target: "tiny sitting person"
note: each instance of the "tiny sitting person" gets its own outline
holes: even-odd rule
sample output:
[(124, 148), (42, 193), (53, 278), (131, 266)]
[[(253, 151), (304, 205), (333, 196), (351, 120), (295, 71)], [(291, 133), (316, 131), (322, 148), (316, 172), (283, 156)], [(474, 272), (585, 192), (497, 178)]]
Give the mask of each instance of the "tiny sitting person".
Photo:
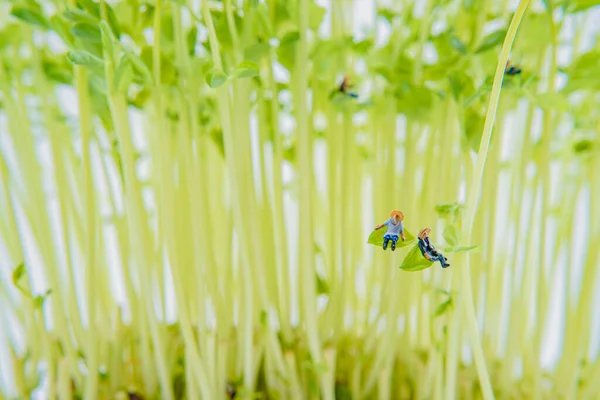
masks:
[(376, 226), (375, 230), (381, 229), (382, 227), (387, 226), (387, 231), (383, 238), (384, 240), (383, 245), (383, 249), (386, 250), (390, 240), (392, 241), (391, 248), (394, 252), (400, 234), (402, 241), (405, 241), (404, 228), (402, 222), (404, 216), (402, 212), (398, 210), (393, 210), (390, 214), (390, 219), (386, 221), (382, 224)]
[(428, 260), (434, 262), (439, 261), (442, 268), (446, 268), (451, 265), (447, 262), (447, 258), (437, 251), (433, 245), (430, 241), (429, 236), (431, 229), (425, 228), (419, 232), (418, 237), (418, 246), (423, 256)]

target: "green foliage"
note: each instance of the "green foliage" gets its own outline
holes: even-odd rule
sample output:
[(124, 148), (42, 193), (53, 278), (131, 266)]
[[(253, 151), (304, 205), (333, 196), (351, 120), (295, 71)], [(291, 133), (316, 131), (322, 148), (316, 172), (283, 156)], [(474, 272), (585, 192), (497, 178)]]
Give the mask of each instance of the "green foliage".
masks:
[(228, 77), (223, 71), (217, 70), (213, 70), (207, 74), (206, 79), (207, 84), (212, 88), (217, 88), (221, 86), (227, 82), (228, 78)]
[(461, 214), (464, 207), (463, 205), (457, 202), (452, 202), (450, 203), (440, 203), (435, 206), (435, 210), (438, 215), (443, 218), (452, 218), (455, 220), (459, 218)]
[[(377, 246), (383, 246), (383, 238), (386, 232), (386, 226), (378, 230), (373, 230), (368, 239), (368, 243)], [(401, 237), (397, 243), (397, 248), (406, 247), (415, 242), (416, 237), (404, 228), (404, 232), (406, 240), (402, 242)]]
[(104, 64), (103, 60), (84, 50), (70, 50), (67, 54), (67, 58), (71, 63), (89, 68), (90, 70), (99, 75), (102, 76), (104, 75)]
[(29, 8), (18, 7), (14, 7), (11, 11), (11, 15), (34, 26), (39, 27), (46, 29), (49, 27), (48, 22), (44, 16), (37, 11)]
[(241, 78), (250, 78), (259, 75), (259, 69), (257, 65), (253, 62), (249, 61), (244, 61), (238, 65), (236, 69), (233, 74), (234, 77)]
[(433, 262), (426, 259), (422, 254), (418, 246), (419, 245), (414, 245), (409, 251), (403, 260), (399, 268), (405, 271), (412, 272), (416, 272), (421, 271), (428, 268), (432, 266)]
[[(401, 256), (400, 270), (420, 272), (434, 265), (420, 253), (414, 235), (407, 231), (397, 253), (376, 249), (376, 266), (364, 258), (364, 182), (381, 183), (374, 194), (393, 186), (394, 200), (407, 195), (406, 209), (430, 210), (424, 219), (444, 228), (439, 237), (443, 253), (466, 253), (489, 245), (496, 237), (474, 237), (477, 245), (461, 243), (463, 205), (452, 201), (464, 181), (477, 172), (470, 156), (479, 151), (501, 45), (506, 39), (508, 23), (487, 34), (487, 28), (511, 14), (512, 6), (469, 0), (432, 2), (423, 17), (401, 8), (377, 10), (377, 16), (392, 32), (384, 44), (373, 30), (357, 39), (348, 23), (351, 10), (336, 2), (329, 15), (314, 1), (261, 0), (192, 2), (188, 1), (80, 0), (66, 4), (28, 0), (12, 0), (0, 32), (0, 119), (7, 119), (7, 135), (16, 150), (5, 175), (0, 157), (1, 179), (33, 228), (46, 275), (60, 286), (32, 296), (24, 263), (16, 267), (11, 278), (27, 306), (5, 302), (26, 332), (26, 355), (15, 357), (15, 370), (25, 378), (19, 396), (25, 398), (38, 383), (37, 362), (55, 367), (51, 388), (73, 387), (73, 398), (82, 398), (89, 376), (99, 376), (96, 391), (102, 397), (131, 397), (120, 386), (144, 387), (144, 398), (188, 398), (190, 386), (203, 398), (225, 397), (225, 382), (235, 380), (239, 396), (270, 398), (317, 398), (432, 397), (454, 386), (457, 398), (481, 397), (474, 365), (462, 365), (456, 355), (472, 327), (464, 325), (452, 336), (449, 324), (456, 316), (455, 290), (465, 270), (481, 283), (496, 268), (510, 268), (499, 283), (486, 281), (486, 297), (516, 274), (515, 263), (500, 264), (491, 254), (455, 254), (451, 270), (435, 269), (411, 276), (386, 269)], [(527, 11), (510, 57), (524, 72), (503, 78), (498, 122), (517, 109), (524, 100), (543, 116), (542, 137), (550, 138), (551, 162), (564, 164), (559, 174), (572, 185), (593, 186), (588, 177), (597, 171), (600, 74), (600, 51), (592, 47), (556, 68), (566, 84), (557, 91), (545, 89), (553, 40), (562, 48), (573, 44), (569, 37), (554, 37), (571, 13), (582, 13), (599, 4), (592, 0), (548, 1)], [(69, 174), (50, 174), (57, 187), (67, 244), (58, 253), (95, 246), (97, 280), (83, 298), (102, 325), (95, 329), (85, 327), (76, 311), (87, 307), (64, 279), (65, 269), (89, 271), (89, 264), (58, 264), (52, 246), (64, 246), (45, 230), (47, 208), (38, 206), (47, 184), (34, 160), (40, 138), (50, 143)], [(116, 231), (132, 323), (122, 321), (103, 267), (104, 228), (88, 233), (88, 221), (99, 221)], [(525, 167), (534, 164), (535, 182), (545, 186), (545, 143), (522, 121), (514, 121), (518, 139), (533, 142), (535, 157), (520, 164), (522, 154), (511, 154), (502, 172), (525, 177)], [(524, 365), (523, 377), (498, 382), (503, 375), (490, 368), (497, 398), (525, 398), (549, 393), (527, 377), (543, 376), (536, 366)], [(419, 315), (407, 326), (419, 336), (419, 348), (399, 345), (403, 333), (375, 328), (385, 318), (407, 315), (418, 305)], [(11, 212), (0, 189), (0, 239), (12, 255), (27, 251), (30, 245), (13, 238)], [(168, 326), (151, 311), (167, 307), (161, 278), (168, 272), (174, 280), (178, 323)], [(542, 320), (549, 304), (526, 295), (535, 274), (526, 274), (507, 311), (534, 307)], [(552, 389), (567, 397), (579, 377), (565, 374), (577, 361), (565, 338), (565, 354)], [(71, 118), (62, 111), (56, 85), (80, 88), (74, 109), (90, 111)], [(311, 170), (302, 156), (318, 143), (326, 148), (325, 170)], [(84, 140), (101, 153), (104, 164), (87, 179)], [(300, 214), (298, 225), (286, 214), (283, 197), (290, 195), (308, 215)], [(496, 215), (483, 201), (474, 223), (482, 229)], [(356, 84), (357, 100), (335, 89), (345, 74)], [(258, 146), (250, 150), (245, 121), (258, 120)], [(485, 299), (485, 323), (499, 313), (497, 298)], [(121, 184), (104, 191), (96, 181), (114, 172)], [(366, 242), (381, 248), (386, 228), (371, 232)], [(586, 399), (593, 392), (587, 379), (580, 379), (576, 393)], [(320, 37), (317, 32), (326, 18), (331, 20), (332, 36)], [(493, 188), (498, 176), (487, 164), (483, 177)], [(571, 136), (556, 135), (555, 127), (572, 122)], [(203, 301), (216, 316), (216, 323), (204, 321)], [(432, 387), (424, 387), (417, 375), (430, 370)], [(54, 32), (66, 46), (49, 46), (48, 33)], [(16, 185), (12, 175), (15, 161), (25, 180)], [(543, 332), (536, 322), (527, 326), (536, 341)], [(293, 170), (291, 181), (284, 180), (278, 162)], [(490, 355), (489, 343), (499, 343), (494, 330), (482, 344)], [(273, 73), (273, 65), (288, 69), (290, 80)], [(149, 177), (138, 175), (140, 161), (149, 162)], [(529, 187), (515, 178), (512, 197)], [(569, 227), (557, 233), (560, 243), (569, 243)], [(314, 185), (317, 173), (326, 176), (326, 189)], [(160, 22), (159, 53), (153, 36), (156, 21)], [(549, 293), (547, 281), (534, 282), (540, 293)], [(526, 247), (526, 259), (534, 264), (538, 253)], [(43, 308), (52, 291), (62, 299)], [(138, 131), (149, 145), (138, 149)], [(576, 315), (589, 315), (582, 300)], [(521, 355), (511, 340), (509, 354)], [(385, 202), (373, 194), (375, 209)], [(432, 288), (448, 285), (442, 296)], [(155, 59), (160, 65), (160, 82), (156, 78)], [(301, 25), (300, 15), (307, 15), (306, 31)], [(561, 204), (549, 204), (549, 217)], [(209, 36), (218, 41), (218, 49), (211, 48)], [(359, 280), (367, 293), (353, 289)], [(75, 74), (75, 65), (91, 73)], [(313, 306), (326, 298), (324, 310)], [(96, 209), (88, 216), (90, 198)], [(288, 311), (300, 311), (294, 321)], [(81, 364), (91, 374), (72, 367)], [(34, 310), (35, 319), (21, 311)], [(245, 86), (235, 79), (251, 79)]]
[(503, 29), (496, 31), (489, 34), (481, 40), (478, 46), (475, 51), (475, 54), (483, 53), (496, 47), (502, 44), (506, 36), (506, 30)]
[(447, 226), (446, 226), (443, 232), (443, 236), (447, 244), (454, 246), (458, 244), (459, 240), (459, 233), (457, 228), (453, 225), (449, 225)]
[(98, 27), (86, 22), (78, 22), (71, 27), (70, 32), (76, 37), (95, 43), (101, 43), (102, 41), (100, 29)]

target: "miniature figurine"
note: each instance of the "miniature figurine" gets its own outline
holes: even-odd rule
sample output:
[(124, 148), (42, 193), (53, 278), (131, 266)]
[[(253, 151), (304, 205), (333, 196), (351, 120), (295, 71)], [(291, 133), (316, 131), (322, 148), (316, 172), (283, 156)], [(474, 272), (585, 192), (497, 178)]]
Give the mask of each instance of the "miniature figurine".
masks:
[(381, 229), (383, 226), (387, 226), (387, 231), (383, 238), (384, 239), (383, 246), (383, 250), (386, 250), (390, 239), (392, 243), (391, 246), (392, 251), (395, 251), (396, 244), (400, 236), (404, 242), (405, 240), (404, 228), (402, 223), (404, 216), (402, 212), (398, 210), (393, 210), (390, 214), (390, 219), (386, 221), (382, 224), (376, 226), (375, 230)]
[(349, 96), (353, 98), (358, 98), (358, 94), (351, 92), (347, 91), (353, 87), (353, 85), (349, 83), (349, 77), (345, 76), (342, 82), (336, 90), (332, 91), (330, 98), (334, 96), (337, 93), (341, 93), (345, 95)]
[(228, 383), (226, 387), (226, 391), (228, 399), (235, 399), (236, 395), (237, 395), (237, 389), (235, 385), (231, 383)]
[(447, 262), (447, 258), (437, 251), (433, 245), (430, 241), (429, 236), (431, 229), (425, 228), (419, 232), (418, 237), (418, 246), (423, 256), (428, 260), (434, 262), (439, 261), (442, 268), (446, 268), (451, 265)]
[(511, 65), (510, 59), (507, 63), (505, 71), (506, 74), (512, 76), (520, 74), (522, 71), (519, 67), (515, 65)]

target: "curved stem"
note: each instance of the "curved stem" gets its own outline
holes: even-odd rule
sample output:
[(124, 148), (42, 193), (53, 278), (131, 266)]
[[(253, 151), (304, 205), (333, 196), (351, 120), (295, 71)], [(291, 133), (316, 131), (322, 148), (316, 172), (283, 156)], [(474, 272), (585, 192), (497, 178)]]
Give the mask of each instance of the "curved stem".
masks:
[[(499, 102), (505, 68), (519, 26), (529, 4), (529, 0), (521, 0), (517, 9), (511, 21), (499, 58), (496, 70), (491, 94), (478, 154), (476, 167), (470, 183), (470, 189), (462, 232), (465, 243), (471, 243), (472, 229), (477, 207), (477, 202), (481, 187), (483, 174), (495, 118)], [(460, 269), (460, 279), (462, 291), (465, 297), (462, 302), (467, 322), (467, 330), (469, 334), (475, 362), (483, 394), (485, 399), (492, 399), (494, 396), (484, 357), (483, 350), (480, 339), (474, 307), (469, 263), (470, 257), (467, 251), (465, 267)]]

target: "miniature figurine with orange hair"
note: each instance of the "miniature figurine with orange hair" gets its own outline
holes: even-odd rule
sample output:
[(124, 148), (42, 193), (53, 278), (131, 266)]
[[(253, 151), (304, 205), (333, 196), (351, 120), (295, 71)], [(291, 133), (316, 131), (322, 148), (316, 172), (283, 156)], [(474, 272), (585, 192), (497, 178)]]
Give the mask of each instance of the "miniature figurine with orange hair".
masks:
[(375, 230), (381, 229), (382, 227), (387, 226), (387, 231), (383, 238), (384, 240), (383, 245), (383, 249), (386, 250), (388, 245), (389, 241), (391, 241), (391, 250), (394, 251), (396, 247), (396, 244), (400, 236), (402, 239), (402, 241), (405, 241), (404, 228), (402, 223), (404, 216), (402, 212), (398, 210), (393, 210), (390, 214), (390, 219), (386, 221), (382, 224), (376, 226)]
[(437, 251), (433, 245), (430, 241), (429, 236), (431, 229), (427, 228), (423, 228), (418, 235), (418, 246), (423, 256), (428, 260), (434, 262), (439, 261), (442, 268), (446, 268), (451, 265), (447, 262), (447, 258)]

